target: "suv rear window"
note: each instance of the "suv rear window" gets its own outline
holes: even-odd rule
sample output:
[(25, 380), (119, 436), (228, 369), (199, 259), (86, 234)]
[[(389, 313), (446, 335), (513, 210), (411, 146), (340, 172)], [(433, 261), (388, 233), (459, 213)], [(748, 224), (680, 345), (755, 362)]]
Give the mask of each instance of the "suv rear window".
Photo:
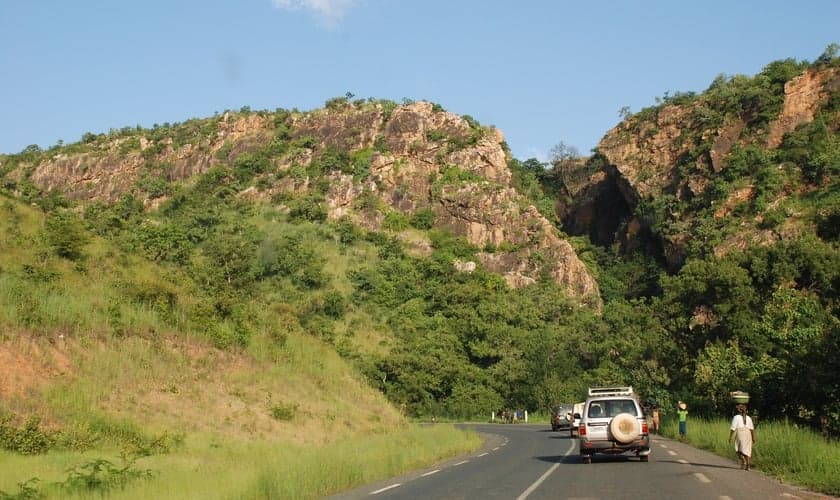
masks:
[(592, 400), (588, 408), (588, 417), (593, 418), (614, 417), (621, 413), (629, 413), (630, 415), (637, 416), (636, 406), (632, 400)]

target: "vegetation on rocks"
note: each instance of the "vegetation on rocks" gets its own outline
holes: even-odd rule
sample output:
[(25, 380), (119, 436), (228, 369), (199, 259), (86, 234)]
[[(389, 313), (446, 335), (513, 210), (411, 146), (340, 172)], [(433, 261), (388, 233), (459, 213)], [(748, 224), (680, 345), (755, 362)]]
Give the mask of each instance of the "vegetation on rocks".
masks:
[[(511, 158), (500, 135), (469, 118), (447, 114), (436, 104), (334, 98), (317, 112), (242, 110), (179, 124), (87, 134), (78, 143), (0, 156), (0, 448), (0, 461), (22, 454), (86, 458), (67, 482), (122, 488), (134, 481), (155, 480), (143, 459), (153, 457), (163, 477), (181, 474), (191, 446), (209, 456), (215, 448), (238, 457), (263, 451), (255, 442), (263, 438), (297, 446), (380, 438), (409, 418), (483, 418), (504, 408), (540, 409), (580, 399), (589, 385), (628, 384), (666, 408), (679, 399), (689, 402), (695, 415), (728, 415), (728, 391), (749, 390), (757, 414), (812, 426), (823, 415), (832, 433), (840, 429), (840, 383), (836, 376), (839, 346), (840, 92), (837, 55), (829, 52), (813, 63), (780, 60), (753, 77), (721, 77), (705, 93), (668, 96), (658, 105), (627, 116), (588, 161), (564, 156), (556, 166)], [(789, 83), (808, 74), (824, 78), (813, 112), (794, 126), (780, 126)], [(235, 484), (246, 491), (284, 496), (286, 485), (276, 475), (289, 456), (279, 452)], [(635, 165), (622, 154), (628, 141), (643, 148), (667, 136), (671, 163)], [(36, 484), (21, 476), (0, 481), (0, 494), (19, 484), (22, 495)], [(576, 292), (573, 279), (597, 281), (597, 301)], [(449, 454), (475, 445), (469, 436), (431, 454)], [(568, 235), (575, 252), (561, 254), (555, 241)], [(590, 216), (593, 208), (610, 215), (609, 224)], [(46, 466), (54, 485), (61, 482), (54, 464)], [(613, 184), (600, 194), (589, 181)], [(118, 466), (115, 457), (127, 449), (133, 452)], [(460, 187), (474, 199), (449, 196)], [(660, 129), (678, 126), (682, 132), (668, 135)], [(422, 429), (408, 444), (424, 443)], [(503, 220), (485, 220), (490, 209)]]

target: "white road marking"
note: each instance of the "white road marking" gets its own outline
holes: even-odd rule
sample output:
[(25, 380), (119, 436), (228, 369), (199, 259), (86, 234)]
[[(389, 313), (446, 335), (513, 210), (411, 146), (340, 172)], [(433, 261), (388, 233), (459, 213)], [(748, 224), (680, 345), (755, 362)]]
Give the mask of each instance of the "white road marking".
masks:
[(782, 493), (781, 496), (786, 497), (794, 498), (796, 499), (800, 499), (803, 498), (789, 493)]
[(712, 481), (703, 474), (698, 472), (693, 474), (696, 478), (702, 482), (706, 483), (710, 483)]
[(497, 447), (493, 448), (493, 451), (496, 451), (500, 449), (500, 447)]
[(490, 453), (487, 452), (483, 453), (477, 456), (480, 457), (478, 458), (485, 456), (489, 454)]
[(457, 466), (465, 464), (469, 462), (469, 460), (463, 460), (463, 461), (453, 464), (453, 466)]
[(677, 454), (676, 452), (672, 450), (668, 450), (668, 453), (673, 456), (676, 456)]
[(425, 477), (426, 477), (436, 473), (440, 471), (440, 469), (436, 469), (425, 473), (420, 476)]
[(397, 483), (372, 492), (371, 491), (370, 495), (376, 495), (385, 491), (401, 486), (401, 483)]
[[(559, 462), (551, 466), (541, 477), (525, 490), (522, 494), (517, 497), (517, 500), (524, 500), (539, 487), (540, 484), (558, 468), (562, 464)], [(568, 450), (564, 455), (564, 457), (569, 455), (574, 448), (574, 442), (571, 442)]]
[(668, 447), (668, 446), (664, 444), (660, 444), (660, 448), (661, 447), (665, 449), (669, 448)]
[(678, 463), (684, 464), (688, 464), (689, 462), (687, 460), (683, 459), (678, 459)]
[(523, 500), (527, 498), (532, 492), (536, 490), (543, 481), (561, 465), (560, 463), (555, 463), (536, 481), (517, 498), (517, 500)]
[(720, 500), (734, 500), (731, 497), (727, 496), (719, 496)]

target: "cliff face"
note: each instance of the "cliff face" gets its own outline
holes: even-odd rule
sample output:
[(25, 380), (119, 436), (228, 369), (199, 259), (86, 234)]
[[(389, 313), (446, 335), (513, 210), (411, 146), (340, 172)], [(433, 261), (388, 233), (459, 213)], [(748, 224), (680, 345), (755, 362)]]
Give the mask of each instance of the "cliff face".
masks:
[[(622, 242), (626, 248), (633, 248), (639, 234), (654, 232), (662, 249), (662, 256), (672, 269), (679, 267), (688, 255), (700, 251), (719, 255), (753, 245), (765, 245), (801, 234), (809, 216), (786, 207), (782, 222), (770, 223), (768, 216), (788, 205), (787, 201), (815, 188), (801, 182), (801, 166), (784, 161), (786, 155), (777, 152), (785, 137), (818, 119), (827, 126), (829, 134), (836, 134), (840, 122), (832, 104), (840, 92), (840, 70), (836, 67), (810, 67), (785, 82), (776, 108), (762, 102), (755, 104), (748, 95), (764, 80), (732, 80), (724, 90), (712, 89), (696, 97), (666, 100), (664, 104), (629, 117), (606, 134), (597, 147), (598, 172), (571, 193), (575, 201), (566, 209), (565, 226), (571, 234), (588, 234), (603, 243)], [(716, 232), (702, 251), (696, 237), (700, 229)], [(782, 188), (767, 189), (766, 177), (773, 177)], [(773, 104), (778, 101), (766, 97), (765, 102)], [(763, 122), (757, 116), (772, 115)]]
[[(254, 154), (268, 159), (269, 167), (260, 172), (255, 185), (243, 190), (240, 196), (282, 205), (284, 196), (323, 192), (328, 219), (346, 218), (370, 230), (380, 230), (386, 215), (392, 210), (410, 216), (421, 210), (432, 211), (435, 226), (448, 228), (482, 250), (478, 257), (487, 269), (502, 274), (512, 287), (534, 283), (539, 276), (549, 275), (568, 290), (569, 294), (599, 307), (598, 287), (573, 250), (544, 217), (511, 187), (503, 136), (498, 130), (481, 127), (469, 118), (449, 113), (426, 101), (396, 107), (393, 103), (352, 103), (339, 100), (315, 112), (227, 113), (207, 120), (193, 120), (167, 129), (128, 131), (100, 136), (88, 144), (72, 145), (54, 152), (48, 160), (32, 165), (21, 165), (7, 176), (18, 181), (26, 177), (44, 191), (57, 190), (82, 203), (94, 201), (113, 202), (128, 192), (143, 200), (149, 210), (156, 207), (167, 198), (148, 187), (150, 181), (190, 183), (197, 176), (213, 168), (233, 166)], [(325, 161), (329, 154), (341, 158), (338, 164)], [(370, 196), (379, 201), (372, 209)]]

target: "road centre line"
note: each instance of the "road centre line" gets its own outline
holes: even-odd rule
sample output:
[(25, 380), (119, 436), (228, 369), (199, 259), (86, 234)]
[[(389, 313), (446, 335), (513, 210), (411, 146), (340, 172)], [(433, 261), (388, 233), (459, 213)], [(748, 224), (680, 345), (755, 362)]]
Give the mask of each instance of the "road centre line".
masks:
[(500, 447), (497, 447), (493, 448), (493, 451), (496, 451), (500, 449)]
[(673, 456), (676, 456), (677, 454), (676, 452), (672, 450), (668, 450), (668, 453)]
[(391, 485), (372, 492), (371, 491), (370, 495), (376, 495), (378, 494), (389, 490), (401, 486), (402, 483), (396, 483)]
[[(524, 500), (539, 487), (541, 483), (557, 469), (561, 464), (559, 461), (550, 467), (542, 476), (525, 490), (522, 494), (517, 497), (517, 500)], [(572, 441), (568, 450), (564, 455), (564, 457), (568, 456), (574, 448), (574, 441)]]
[(711, 480), (703, 474), (698, 472), (692, 474), (696, 477), (696, 478), (702, 482), (707, 483), (711, 483)]
[(679, 459), (678, 462), (678, 463), (683, 464), (688, 464), (689, 462), (687, 460), (683, 459)]
[(485, 456), (489, 454), (490, 453), (487, 452), (480, 454), (476, 457), (480, 457), (478, 458)]
[(721, 496), (720, 495), (719, 500), (734, 500), (731, 497), (727, 496)]
[(469, 460), (463, 460), (463, 461), (453, 464), (453, 466), (457, 466), (465, 464), (469, 462)]
[(425, 477), (429, 476), (438, 472), (440, 472), (441, 469), (436, 469), (425, 473), (421, 475), (421, 477)]
[(668, 447), (668, 446), (664, 444), (660, 444), (660, 448), (661, 447), (665, 449), (669, 448)]

